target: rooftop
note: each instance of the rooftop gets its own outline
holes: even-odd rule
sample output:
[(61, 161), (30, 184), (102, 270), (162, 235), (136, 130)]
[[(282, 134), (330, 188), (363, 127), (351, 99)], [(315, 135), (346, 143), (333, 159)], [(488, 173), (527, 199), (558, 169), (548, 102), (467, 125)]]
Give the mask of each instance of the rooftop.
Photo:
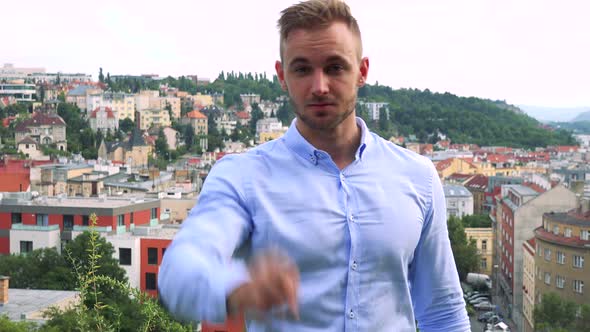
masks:
[(517, 194), (521, 196), (535, 196), (539, 195), (539, 193), (533, 189), (529, 187), (524, 185), (520, 185), (516, 184), (517, 185), (504, 185), (506, 186), (511, 190)]
[(25, 315), (25, 318), (29, 320), (45, 320), (42, 315), (45, 310), (52, 306), (58, 306), (63, 309), (73, 302), (77, 301), (79, 292), (75, 291), (36, 290), (28, 289), (18, 289), (8, 288), (8, 302), (0, 306), (0, 315), (7, 315), (9, 319), (17, 321), (22, 319), (21, 315)]
[(574, 213), (575, 210), (568, 212), (559, 212), (561, 213), (553, 212), (545, 213), (543, 216), (551, 221), (557, 222), (557, 223), (590, 228), (590, 217), (585, 217)]
[(464, 186), (456, 185), (445, 185), (443, 186), (445, 197), (471, 197), (472, 193), (467, 190)]
[(126, 197), (103, 197), (50, 197), (42, 196), (32, 200), (8, 198), (2, 199), (1, 204), (4, 205), (15, 205), (38, 206), (65, 207), (72, 208), (70, 207), (93, 208), (116, 208), (134, 205), (134, 204), (146, 202), (157, 201), (157, 199)]

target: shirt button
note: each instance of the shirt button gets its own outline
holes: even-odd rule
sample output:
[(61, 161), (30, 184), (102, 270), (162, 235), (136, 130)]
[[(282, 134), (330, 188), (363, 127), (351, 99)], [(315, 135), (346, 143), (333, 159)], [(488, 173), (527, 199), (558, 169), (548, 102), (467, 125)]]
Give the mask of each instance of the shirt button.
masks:
[(343, 173), (340, 173), (340, 180), (343, 181), (345, 180), (345, 177)]
[(349, 217), (349, 221), (352, 222), (356, 221), (355, 220), (353, 215), (350, 215)]
[(354, 319), (355, 318), (355, 314), (351, 309), (348, 315), (350, 319)]
[(356, 271), (358, 266), (356, 262), (357, 261), (353, 261), (352, 265), (351, 266), (352, 270), (355, 270)]

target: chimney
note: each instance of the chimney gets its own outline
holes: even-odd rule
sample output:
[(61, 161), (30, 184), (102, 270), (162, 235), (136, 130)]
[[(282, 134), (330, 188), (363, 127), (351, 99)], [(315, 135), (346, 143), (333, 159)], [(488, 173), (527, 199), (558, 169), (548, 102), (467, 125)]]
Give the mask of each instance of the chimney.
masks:
[(3, 305), (8, 303), (8, 295), (9, 281), (10, 277), (6, 276), (0, 276), (0, 306), (4, 306)]

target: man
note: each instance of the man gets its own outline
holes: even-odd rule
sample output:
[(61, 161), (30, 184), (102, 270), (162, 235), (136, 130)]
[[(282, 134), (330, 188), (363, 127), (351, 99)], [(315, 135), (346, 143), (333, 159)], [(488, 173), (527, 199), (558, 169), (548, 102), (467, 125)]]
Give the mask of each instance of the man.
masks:
[[(365, 84), (370, 61), (363, 57), (360, 30), (347, 5), (337, 0), (310, 0), (284, 10), (279, 21), (281, 59), (275, 66), (281, 85), (288, 93), (297, 117), (283, 138), (262, 145), (245, 154), (227, 156), (217, 163), (208, 176), (197, 204), (168, 249), (160, 270), (159, 290), (163, 302), (177, 317), (190, 320), (222, 321), (234, 313), (246, 312), (249, 331), (415, 331), (415, 320), (421, 331), (470, 331), (469, 323), (447, 233), (443, 191), (435, 169), (428, 159), (396, 146), (371, 133), (363, 121), (355, 115), (357, 89)], [(248, 242), (253, 256), (247, 264), (232, 258), (233, 251)]]

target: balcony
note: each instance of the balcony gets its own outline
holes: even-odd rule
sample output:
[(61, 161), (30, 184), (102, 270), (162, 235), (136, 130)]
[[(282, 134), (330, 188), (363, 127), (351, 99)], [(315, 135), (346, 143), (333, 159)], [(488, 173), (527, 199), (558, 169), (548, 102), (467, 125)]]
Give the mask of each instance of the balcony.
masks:
[(12, 224), (11, 230), (33, 231), (51, 231), (60, 230), (59, 225), (43, 225), (45, 226), (37, 225), (27, 225), (20, 223), (15, 223), (17, 224)]
[(92, 229), (100, 233), (108, 233), (112, 232), (112, 226), (97, 226), (91, 227), (93, 226), (88, 226), (74, 225), (73, 230), (74, 232), (78, 232), (91, 231)]

